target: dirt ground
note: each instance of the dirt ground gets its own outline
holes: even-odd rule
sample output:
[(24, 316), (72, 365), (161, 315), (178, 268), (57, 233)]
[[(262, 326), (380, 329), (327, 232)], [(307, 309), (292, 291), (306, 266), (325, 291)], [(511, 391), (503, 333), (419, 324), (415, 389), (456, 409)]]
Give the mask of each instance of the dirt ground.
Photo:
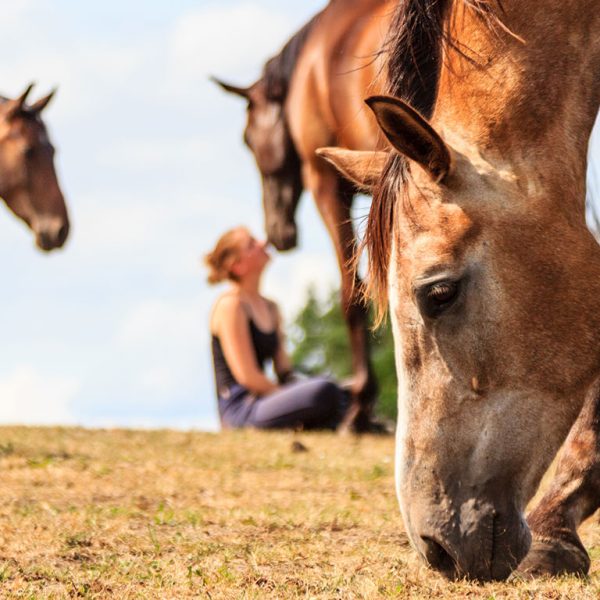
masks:
[(0, 598), (207, 598), (211, 599), (264, 598), (499, 598), (599, 599), (600, 593), (600, 528), (596, 516), (583, 526), (583, 538), (594, 560), (588, 580), (571, 578), (499, 584), (448, 583), (422, 565), (408, 544), (393, 492), (393, 437), (342, 438), (331, 434), (232, 432), (213, 434), (194, 432), (20, 428), (0, 428), (0, 467), (3, 481), (0, 496)]

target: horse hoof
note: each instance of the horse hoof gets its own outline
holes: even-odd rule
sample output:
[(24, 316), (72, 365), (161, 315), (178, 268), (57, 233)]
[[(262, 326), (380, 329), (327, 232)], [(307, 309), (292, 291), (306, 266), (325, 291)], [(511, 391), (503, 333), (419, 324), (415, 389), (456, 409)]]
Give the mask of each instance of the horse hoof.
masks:
[(590, 560), (586, 551), (578, 545), (557, 539), (534, 539), (530, 550), (513, 575), (518, 578), (528, 579), (545, 576), (572, 575), (583, 577), (587, 575), (590, 565)]
[(387, 423), (383, 423), (376, 420), (373, 420), (371, 416), (360, 412), (358, 412), (348, 419), (344, 419), (337, 429), (338, 433), (342, 435), (353, 434), (363, 434), (368, 433), (372, 434), (387, 435), (393, 434), (393, 426)]

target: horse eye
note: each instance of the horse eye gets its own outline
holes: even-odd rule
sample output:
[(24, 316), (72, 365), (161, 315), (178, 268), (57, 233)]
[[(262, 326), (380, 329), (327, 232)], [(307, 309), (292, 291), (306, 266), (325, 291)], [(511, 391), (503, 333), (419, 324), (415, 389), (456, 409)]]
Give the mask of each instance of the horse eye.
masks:
[(460, 281), (440, 281), (426, 286), (418, 292), (418, 299), (421, 312), (426, 316), (430, 318), (434, 318), (440, 315), (454, 304), (459, 295), (460, 287)]
[(23, 150), (23, 154), (26, 159), (30, 159), (33, 158), (35, 151), (36, 150), (32, 147), (28, 147)]

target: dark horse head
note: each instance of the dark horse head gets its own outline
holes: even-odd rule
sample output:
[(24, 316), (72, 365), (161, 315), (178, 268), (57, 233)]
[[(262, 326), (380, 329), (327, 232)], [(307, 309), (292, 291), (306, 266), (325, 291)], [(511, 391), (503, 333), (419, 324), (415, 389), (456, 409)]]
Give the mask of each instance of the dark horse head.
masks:
[(242, 88), (214, 79), (224, 90), (247, 99), (247, 119), (244, 135), (245, 144), (251, 149), (261, 176), (265, 227), (268, 239), (279, 250), (288, 250), (296, 247), (297, 237), (297, 228), (295, 220), (295, 212), (303, 188), (301, 179), (300, 162), (287, 126), (285, 111), (285, 97), (277, 90), (270, 89), (264, 76), (248, 88)]
[(279, 250), (289, 250), (297, 245), (297, 228), (295, 220), (295, 211), (303, 189), (300, 160), (290, 133), (286, 113), (286, 103), (289, 86), (296, 64), (309, 34), (319, 15), (318, 13), (286, 43), (278, 54), (266, 62), (261, 78), (249, 87), (239, 87), (213, 78), (224, 90), (247, 100), (247, 121), (244, 133), (244, 141), (252, 151), (261, 175), (266, 233), (269, 241)]
[(30, 105), (25, 104), (33, 85), (32, 83), (18, 99), (11, 99), (0, 97), (0, 195), (11, 211), (28, 225), (35, 235), (37, 245), (41, 250), (48, 251), (63, 246), (69, 231), (69, 222), (64, 199), (58, 183), (53, 161), (54, 150), (40, 115), (54, 95), (54, 91)]

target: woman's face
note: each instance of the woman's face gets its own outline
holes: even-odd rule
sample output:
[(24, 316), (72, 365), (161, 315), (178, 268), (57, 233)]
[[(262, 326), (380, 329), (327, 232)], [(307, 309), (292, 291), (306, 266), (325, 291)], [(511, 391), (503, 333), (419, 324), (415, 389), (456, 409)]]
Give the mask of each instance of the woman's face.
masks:
[(264, 268), (270, 259), (270, 256), (266, 250), (267, 242), (256, 240), (246, 229), (240, 229), (239, 234), (239, 252), (238, 257), (232, 268), (233, 272), (239, 277), (243, 277), (248, 274), (253, 273), (261, 273)]

